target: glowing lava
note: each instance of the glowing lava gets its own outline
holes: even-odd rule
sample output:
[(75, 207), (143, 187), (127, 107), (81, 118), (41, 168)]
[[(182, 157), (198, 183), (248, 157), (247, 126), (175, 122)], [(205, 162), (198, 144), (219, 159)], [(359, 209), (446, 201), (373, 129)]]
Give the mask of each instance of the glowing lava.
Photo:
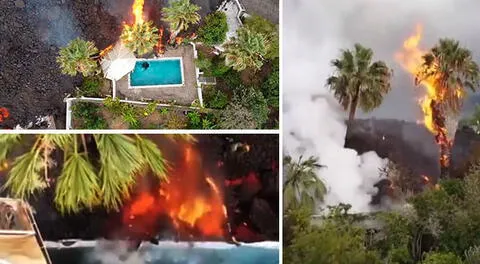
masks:
[(144, 0), (134, 0), (134, 2), (132, 6), (132, 12), (134, 16), (135, 20), (135, 24), (143, 24), (144, 22), (143, 14)]
[(3, 107), (0, 107), (0, 123), (6, 120), (10, 115), (10, 114), (7, 108)]
[[(440, 148), (440, 164), (444, 174), (449, 165), (449, 160), (452, 143), (452, 139), (448, 137), (448, 133), (446, 123), (446, 114), (444, 109), (445, 103), (445, 95), (448, 88), (437, 85), (438, 81), (441, 76), (433, 75), (425, 79), (419, 80), (417, 77), (422, 69), (423, 57), (427, 52), (419, 48), (419, 43), (422, 37), (423, 29), (421, 25), (417, 25), (415, 34), (409, 37), (403, 44), (403, 50), (395, 54), (396, 61), (400, 63), (403, 68), (415, 77), (415, 85), (421, 84), (425, 88), (426, 94), (419, 102), (424, 116), (423, 121), (426, 128), (435, 136), (435, 140)], [(457, 90), (455, 95), (460, 97), (464, 95)], [(427, 71), (433, 71), (433, 69), (427, 69)]]
[(203, 236), (210, 237), (223, 238), (226, 234), (227, 210), (223, 202), (223, 196), (214, 179), (205, 173), (202, 167), (202, 162), (199, 154), (192, 146), (183, 146), (183, 161), (169, 173), (169, 181), (162, 183), (157, 191), (153, 192), (143, 192), (127, 207), (124, 213), (124, 220), (133, 231), (137, 233), (148, 233), (152, 232), (157, 218), (162, 215), (168, 216), (171, 220), (178, 233), (193, 236), (199, 233)]

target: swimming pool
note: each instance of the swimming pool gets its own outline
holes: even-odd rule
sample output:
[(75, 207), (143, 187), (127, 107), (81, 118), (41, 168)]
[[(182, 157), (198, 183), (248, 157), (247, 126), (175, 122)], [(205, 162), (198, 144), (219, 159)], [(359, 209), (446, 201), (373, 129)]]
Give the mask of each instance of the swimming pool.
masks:
[(178, 58), (165, 58), (159, 59), (137, 60), (134, 70), (129, 75), (129, 88), (151, 88), (184, 86), (183, 67), (183, 62), (181, 57)]

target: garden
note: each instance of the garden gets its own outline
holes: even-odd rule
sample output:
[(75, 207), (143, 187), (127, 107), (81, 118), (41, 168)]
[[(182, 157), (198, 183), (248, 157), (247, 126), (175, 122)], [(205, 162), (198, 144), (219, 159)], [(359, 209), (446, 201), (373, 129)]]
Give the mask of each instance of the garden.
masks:
[(72, 128), (85, 129), (137, 129), (141, 128), (170, 129), (269, 129), (278, 128), (279, 104), (279, 43), (278, 26), (257, 15), (245, 15), (241, 17), (241, 25), (234, 36), (227, 40), (228, 25), (226, 12), (214, 11), (202, 18), (199, 14), (200, 7), (187, 0), (179, 0), (170, 2), (169, 6), (161, 9), (162, 18), (157, 27), (154, 22), (145, 20), (142, 1), (136, 0), (131, 8), (136, 21), (131, 25), (125, 24), (119, 40), (138, 58), (161, 57), (168, 49), (176, 49), (181, 46), (194, 44), (198, 54), (195, 64), (202, 78), (215, 79), (213, 83), (201, 83), (202, 98), (192, 101), (189, 106), (170, 99), (158, 98), (129, 101), (115, 96), (110, 82), (104, 78), (99, 62), (112, 50), (112, 45), (100, 51), (93, 42), (77, 38), (61, 49), (57, 58), (62, 73), (72, 76), (82, 75), (83, 80), (73, 96), (77, 99), (72, 102)]

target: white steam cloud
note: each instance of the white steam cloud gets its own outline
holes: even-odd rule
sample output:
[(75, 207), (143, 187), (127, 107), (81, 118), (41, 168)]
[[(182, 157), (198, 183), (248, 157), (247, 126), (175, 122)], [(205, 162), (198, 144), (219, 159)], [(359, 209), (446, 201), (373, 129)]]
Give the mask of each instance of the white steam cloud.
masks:
[(326, 181), (329, 191), (326, 200), (326, 204), (348, 203), (352, 205), (352, 209), (357, 212), (370, 210), (369, 203), (376, 190), (372, 185), (380, 179), (379, 169), (386, 162), (372, 152), (359, 156), (354, 150), (344, 148), (346, 129), (344, 122), (344, 113), (325, 85), (325, 81), (331, 72), (329, 61), (337, 56), (343, 40), (334, 38), (323, 38), (322, 36), (333, 34), (340, 30), (341, 18), (334, 15), (345, 10), (335, 10), (325, 2), (303, 0), (305, 1), (286, 1), (284, 12), (283, 33), (283, 60), (284, 116), (283, 121), (286, 152), (295, 158), (301, 155), (307, 157), (312, 155), (319, 157), (321, 164), (328, 167), (320, 171), (320, 177)]

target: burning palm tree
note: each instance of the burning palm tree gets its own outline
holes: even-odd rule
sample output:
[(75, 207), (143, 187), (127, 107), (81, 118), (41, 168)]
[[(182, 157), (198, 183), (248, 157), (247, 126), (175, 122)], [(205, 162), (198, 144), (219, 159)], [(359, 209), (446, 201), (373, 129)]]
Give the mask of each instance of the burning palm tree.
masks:
[(154, 26), (152, 21), (150, 21), (137, 24), (131, 25), (125, 25), (120, 38), (127, 48), (139, 55), (144, 55), (154, 50), (152, 49), (156, 46), (159, 39), (158, 28)]
[[(26, 199), (36, 192), (49, 187), (55, 182), (55, 204), (62, 213), (75, 212), (98, 205), (102, 205), (109, 209), (119, 210), (124, 198), (129, 197), (131, 187), (135, 182), (136, 173), (149, 168), (160, 180), (166, 180), (166, 165), (162, 154), (155, 143), (141, 136), (109, 135), (37, 135), (33, 137), (15, 134), (17, 135), (0, 135), (0, 163), (10, 158), (13, 159), (4, 188), (9, 190), (10, 195), (15, 198)], [(59, 177), (55, 179), (49, 178), (49, 170), (56, 165), (52, 155), (55, 150), (63, 151), (63, 165)], [(17, 147), (26, 143), (31, 143), (28, 150), (19, 156), (14, 156), (18, 151)], [(93, 159), (89, 151), (99, 152), (99, 161)], [(92, 142), (95, 146), (93, 150), (91, 146)]]
[(475, 92), (480, 78), (480, 73), (478, 65), (473, 60), (471, 52), (467, 49), (461, 47), (458, 41), (451, 39), (440, 39), (439, 43), (423, 56), (423, 62), (416, 76), (416, 83), (419, 84), (427, 79), (433, 86), (434, 90), (430, 97), (424, 101), (423, 106), (431, 108), (432, 118), (432, 127), (436, 135), (436, 141), (440, 142), (441, 154), (441, 176), (444, 177), (448, 176), (448, 169), (450, 161), (451, 149), (458, 124), (458, 118), (467, 88)]
[(98, 72), (99, 69), (97, 61), (93, 57), (98, 54), (98, 50), (93, 42), (83, 40), (79, 38), (73, 40), (65, 47), (60, 49), (59, 54), (57, 61), (60, 65), (62, 73), (67, 75), (74, 76), (78, 73), (81, 73), (84, 77), (93, 75)]
[(468, 89), (475, 91), (480, 79), (480, 73), (478, 65), (474, 62), (470, 51), (460, 46), (459, 42), (452, 39), (441, 39), (437, 45), (427, 52), (420, 50), (418, 46), (421, 39), (423, 29), (421, 25), (417, 25), (416, 34), (410, 37), (404, 42), (403, 51), (396, 54), (396, 58), (406, 70), (415, 76), (415, 81), (416, 85), (421, 85), (426, 88), (426, 96), (419, 101), (424, 115), (424, 123), (426, 127), (435, 137), (435, 139), (440, 148), (440, 156), (441, 178), (448, 177), (448, 170), (450, 163), (451, 149), (458, 124), (458, 118), (465, 95)]

